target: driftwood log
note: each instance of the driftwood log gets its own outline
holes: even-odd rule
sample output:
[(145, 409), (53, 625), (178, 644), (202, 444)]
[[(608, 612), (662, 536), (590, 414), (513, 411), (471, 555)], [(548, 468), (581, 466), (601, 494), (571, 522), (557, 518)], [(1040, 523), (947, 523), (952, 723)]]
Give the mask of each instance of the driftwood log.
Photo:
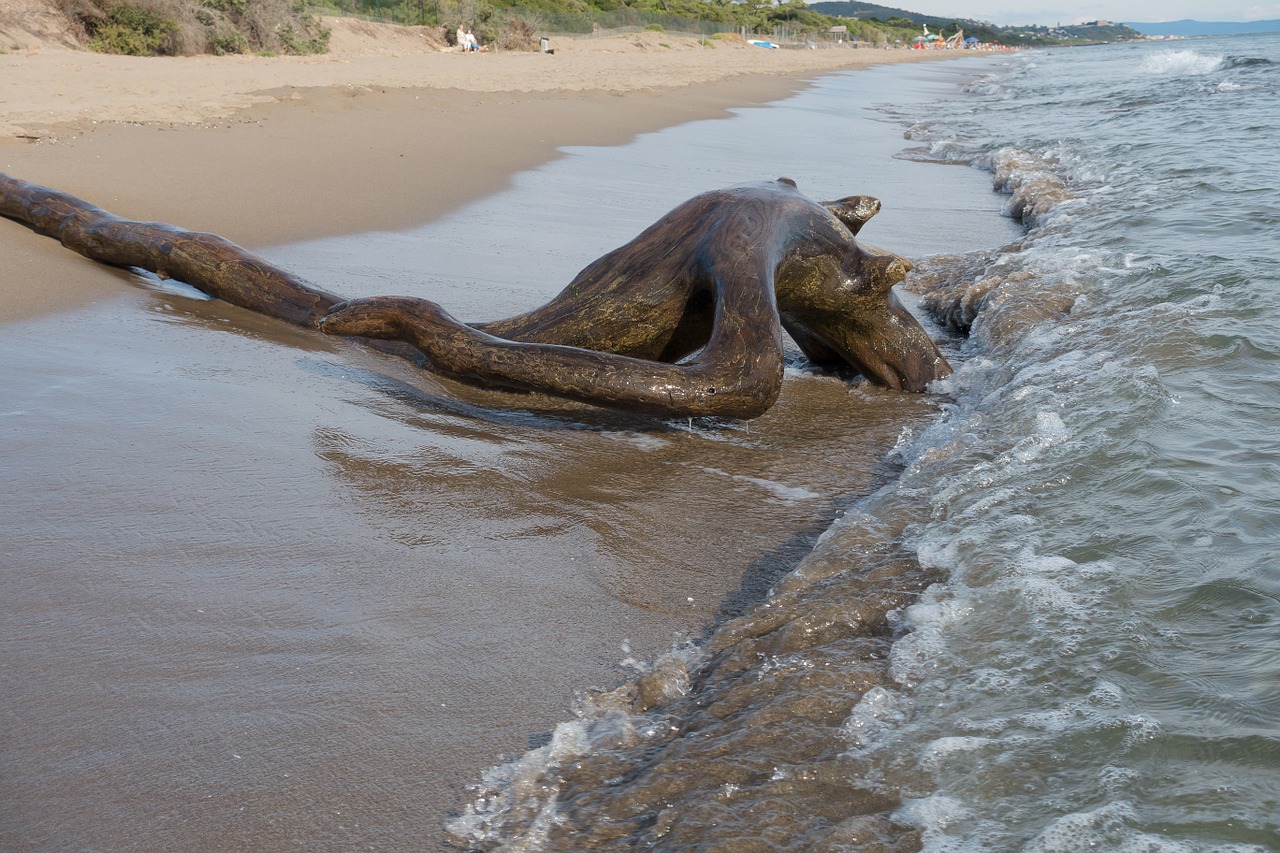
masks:
[(536, 392), (662, 417), (711, 416), (751, 419), (771, 408), (782, 386), (784, 328), (811, 361), (823, 366), (848, 365), (879, 385), (918, 392), (951, 370), (931, 339), (890, 290), (910, 269), (909, 262), (893, 254), (859, 245), (854, 235), (881, 207), (875, 198), (856, 196), (822, 204), (806, 199), (788, 179), (709, 192), (685, 202), (627, 244), (587, 266), (559, 296), (537, 310), (505, 320), (467, 325), (452, 318), (436, 303), (401, 295), (347, 300), (305, 282), (220, 237), (163, 224), (124, 220), (70, 195), (0, 174), (0, 213), (60, 240), (65, 247), (102, 263), (147, 269), (162, 277), (181, 280), (214, 297), (301, 326), (332, 334), (403, 343), (379, 347), (417, 358), (435, 370), (473, 384)]

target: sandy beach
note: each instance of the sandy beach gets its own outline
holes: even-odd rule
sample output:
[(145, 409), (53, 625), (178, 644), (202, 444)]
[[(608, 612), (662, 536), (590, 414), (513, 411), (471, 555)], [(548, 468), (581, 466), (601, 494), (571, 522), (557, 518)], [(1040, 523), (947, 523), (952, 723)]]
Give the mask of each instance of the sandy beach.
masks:
[[(335, 234), (400, 227), (429, 220), (503, 187), (511, 174), (554, 158), (560, 145), (616, 145), (642, 132), (781, 97), (821, 72), (922, 59), (921, 52), (872, 50), (766, 50), (727, 40), (705, 48), (689, 37), (648, 32), (607, 38), (556, 41), (554, 55), (509, 52), (466, 55), (436, 49), (419, 28), (400, 28), (332, 18), (332, 53), (314, 57), (131, 58), (72, 51), (46, 39), (10, 37), (16, 48), (0, 56), (0, 171), (75, 194), (121, 216), (166, 222), (220, 234), (250, 247)], [(90, 284), (76, 272), (84, 265), (45, 239), (8, 227), (0, 235), (6, 265), (0, 321), (17, 319), (108, 295), (100, 281)], [(37, 273), (46, 284), (37, 291), (23, 284)]]
[[(932, 414), (931, 400), (818, 377), (789, 380), (778, 410), (740, 430), (655, 424), (537, 398), (512, 411), (509, 397), (436, 379), (405, 364), (229, 307), (149, 290), (134, 274), (92, 263), (15, 223), (0, 220), (0, 361), (6, 364), (4, 466), (12, 485), (0, 506), (7, 570), (0, 578), (6, 663), (0, 677), (10, 715), (0, 779), (0, 847), (33, 850), (439, 850), (448, 844), (441, 826), (488, 767), (540, 744), (573, 712), (575, 691), (615, 685), (674, 644), (759, 601), (765, 588), (805, 556), (834, 517), (887, 473), (881, 460), (904, 425)], [(0, 55), (0, 171), (70, 192), (119, 215), (210, 231), (283, 259), (337, 292), (350, 293), (352, 266), (325, 267), (324, 240), (428, 224), (509, 187), (519, 174), (559, 159), (563, 146), (602, 146), (785, 97), (825, 72), (934, 57), (906, 51), (765, 50), (650, 33), (555, 44), (555, 55), (438, 53), (408, 31), (334, 20), (333, 54), (306, 58), (136, 59), (90, 55), (38, 40)], [(486, 258), (486, 229), (501, 217), (480, 210), (451, 231), (482, 272), (447, 285), (449, 302), (514, 304), (558, 283), (537, 280), (514, 289), (523, 253), (551, 254), (574, 242), (574, 217), (550, 210), (563, 227), (540, 221), (537, 190), (522, 195), (528, 246)], [(393, 279), (371, 242), (362, 286), (439, 296), (425, 283), (442, 249)], [(822, 181), (858, 193), (867, 171), (825, 154), (836, 170)], [(609, 176), (620, 216), (645, 177)], [(966, 186), (930, 194), (930, 207), (970, 206)], [(880, 163), (902, 143), (890, 133)]]

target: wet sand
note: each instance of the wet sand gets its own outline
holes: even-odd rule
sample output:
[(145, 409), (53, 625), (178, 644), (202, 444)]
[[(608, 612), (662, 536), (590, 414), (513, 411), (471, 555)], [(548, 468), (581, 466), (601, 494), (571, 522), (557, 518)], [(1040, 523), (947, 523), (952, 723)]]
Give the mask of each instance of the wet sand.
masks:
[[(509, 396), (464, 388), (353, 346), (292, 329), (225, 305), (154, 290), (132, 274), (95, 265), (10, 222), (0, 233), (6, 265), (0, 359), (6, 364), (4, 465), (10, 485), (0, 506), (5, 552), (2, 692), (6, 697), (0, 843), (5, 849), (207, 850), (442, 849), (441, 823), (488, 766), (537, 744), (572, 712), (574, 691), (615, 684), (642, 663), (749, 605), (804, 555), (838, 512), (889, 472), (879, 461), (904, 424), (931, 415), (930, 400), (794, 375), (777, 410), (749, 427), (657, 424), (533, 397), (513, 412)], [(422, 223), (509, 184), (513, 173), (547, 161), (561, 144), (615, 144), (652, 129), (782, 95), (802, 84), (786, 77), (742, 77), (676, 92), (496, 94), (426, 90), (300, 90), (211, 126), (112, 126), (51, 133), (42, 143), (0, 147), (5, 171), (74, 192), (118, 214), (210, 230), (266, 252), (281, 242)], [(420, 283), (379, 280), (376, 249), (356, 261), (376, 270), (363, 283), (319, 282), (343, 294), (371, 286), (420, 293)], [(482, 258), (484, 230), (462, 228), (458, 242)], [(541, 277), (527, 292), (559, 286)]]
[[(334, 30), (334, 52), (320, 57), (197, 57), (149, 59), (74, 52), (33, 38), (30, 50), (0, 54), (6, 90), (0, 105), (0, 171), (77, 195), (119, 215), (207, 230), (252, 247), (337, 234), (404, 227), (430, 220), (505, 186), (511, 175), (552, 159), (561, 145), (616, 145), (641, 132), (717, 115), (733, 107), (769, 102), (803, 86), (806, 77), (826, 71), (924, 59), (919, 51), (848, 50), (772, 51), (727, 42), (708, 50), (689, 37), (648, 32), (606, 39), (557, 40), (555, 56), (503, 52), (470, 56), (438, 51), (419, 28), (397, 28), (341, 19), (325, 19)], [(78, 261), (40, 238), (5, 227), (0, 234), (6, 269), (0, 280), (0, 323), (115, 295)]]
[[(561, 145), (618, 145), (640, 132), (718, 113), (726, 108), (783, 96), (800, 84), (786, 78), (754, 77), (700, 87), (677, 95), (636, 92), (626, 97), (598, 93), (479, 94), (454, 90), (394, 90), (356, 93), (330, 88), (290, 92), (300, 100), (253, 107), (219, 125), (136, 126), (110, 124), (87, 130), (65, 131), (38, 144), (14, 142), (0, 146), (1, 170), (29, 181), (65, 190), (123, 217), (166, 222), (215, 233), (249, 247), (372, 230), (392, 229), (428, 221), (506, 186), (511, 175), (553, 159)], [(0, 320), (13, 320), (121, 293), (103, 285), (103, 272), (45, 238), (10, 226), (0, 233), (0, 249), (11, 262), (0, 290), (5, 298)]]

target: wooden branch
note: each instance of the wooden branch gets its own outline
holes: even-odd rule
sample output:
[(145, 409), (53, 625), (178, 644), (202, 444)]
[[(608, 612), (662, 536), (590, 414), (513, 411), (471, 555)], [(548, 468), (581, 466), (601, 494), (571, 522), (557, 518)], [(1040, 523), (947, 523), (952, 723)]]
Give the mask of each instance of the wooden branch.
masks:
[(188, 231), (166, 224), (122, 219), (69, 194), (27, 183), (0, 172), (0, 214), (29, 225), (38, 232), (59, 240), (64, 246), (84, 256), (104, 263), (149, 270), (162, 278), (178, 279), (218, 299), (298, 325), (310, 327), (343, 297), (319, 289), (249, 253), (236, 244), (212, 234)]

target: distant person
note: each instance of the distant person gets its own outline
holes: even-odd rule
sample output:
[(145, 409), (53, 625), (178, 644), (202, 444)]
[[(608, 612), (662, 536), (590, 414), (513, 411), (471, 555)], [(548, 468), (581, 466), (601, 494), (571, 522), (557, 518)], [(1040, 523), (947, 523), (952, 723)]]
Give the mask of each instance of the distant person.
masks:
[(465, 50), (470, 51), (479, 51), (480, 47), (476, 38), (469, 27), (467, 28), (464, 36), (465, 40)]
[(465, 52), (469, 49), (466, 42), (466, 35), (463, 26), (460, 24), (457, 29), (456, 34), (456, 44), (459, 49)]

